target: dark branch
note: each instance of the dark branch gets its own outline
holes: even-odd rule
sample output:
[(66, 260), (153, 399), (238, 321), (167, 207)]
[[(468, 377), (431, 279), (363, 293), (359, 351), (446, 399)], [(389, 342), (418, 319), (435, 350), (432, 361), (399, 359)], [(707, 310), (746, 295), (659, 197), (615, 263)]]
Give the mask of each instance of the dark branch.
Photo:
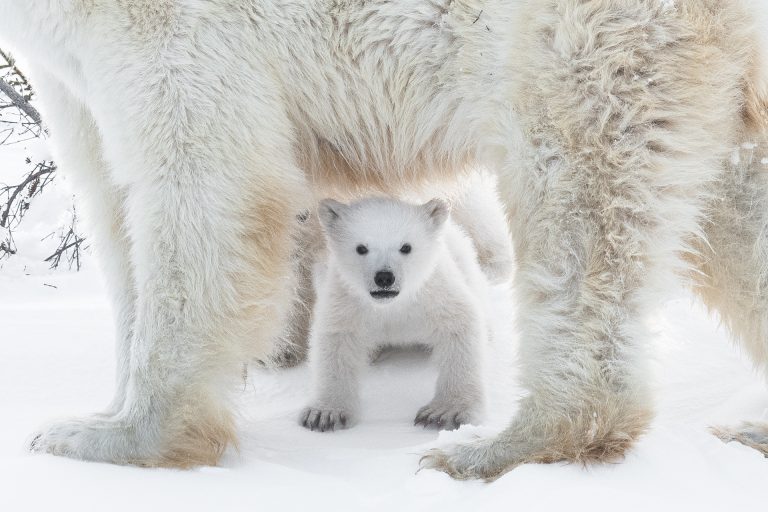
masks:
[(39, 113), (29, 102), (26, 98), (20, 94), (9, 84), (2, 78), (0, 78), (0, 92), (4, 93), (9, 98), (13, 104), (15, 106), (21, 110), (33, 120), (38, 125), (43, 122)]
[(40, 170), (31, 173), (25, 178), (23, 182), (12, 187), (7, 186), (2, 189), (4, 193), (13, 190), (5, 206), (5, 210), (0, 215), (0, 227), (5, 227), (12, 208), (18, 195), (25, 190), (28, 185), (33, 184), (29, 192), (29, 197), (32, 197), (42, 189), (33, 183), (44, 176), (52, 174), (56, 169), (56, 165), (44, 166), (40, 165)]
[(62, 257), (68, 254), (69, 267), (72, 268), (73, 264), (79, 272), (81, 267), (80, 260), (80, 256), (81, 244), (86, 240), (74, 231), (74, 225), (76, 222), (76, 216), (73, 220), (73, 225), (64, 236), (60, 237), (60, 244), (53, 254), (43, 261), (51, 263), (50, 268), (57, 269), (61, 261)]

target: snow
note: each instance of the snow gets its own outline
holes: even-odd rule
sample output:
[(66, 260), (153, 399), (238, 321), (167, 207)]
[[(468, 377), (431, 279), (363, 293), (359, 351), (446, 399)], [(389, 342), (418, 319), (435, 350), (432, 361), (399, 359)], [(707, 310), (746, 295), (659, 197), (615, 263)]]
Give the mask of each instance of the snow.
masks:
[[(0, 261), (0, 273), (6, 277), (29, 274), (42, 275), (47, 274), (49, 264), (42, 261), (54, 252), (58, 245), (57, 231), (63, 226), (67, 225), (71, 216), (73, 194), (65, 174), (57, 173), (55, 178), (40, 195), (33, 199), (31, 206), (24, 217), (20, 228), (14, 232), (14, 240), (19, 254), (9, 259)], [(45, 139), (31, 139), (20, 143), (0, 146), (0, 185), (11, 185), (21, 183), (27, 173), (33, 169), (36, 163), (51, 159), (49, 147)], [(0, 237), (5, 235), (4, 229), (0, 228)], [(30, 159), (30, 164), (25, 163), (26, 158)], [(66, 267), (66, 262), (61, 265)]]
[(16, 278), (0, 272), (0, 406), (4, 420), (0, 424), (0, 510), (255, 510), (462, 510), (494, 507), (593, 510), (642, 510), (653, 508), (715, 510), (764, 506), (768, 461), (756, 452), (735, 443), (725, 445), (707, 432), (707, 426), (768, 417), (768, 393), (747, 362), (728, 344), (725, 334), (700, 306), (684, 295), (667, 302), (650, 321), (655, 331), (650, 343), (658, 400), (658, 416), (652, 428), (621, 464), (586, 468), (562, 464), (519, 467), (492, 484), (453, 481), (444, 474), (427, 470), (416, 473), (419, 455), (429, 448), (498, 431), (514, 410), (514, 400), (522, 392), (515, 383), (513, 326), (505, 313), (511, 305), (504, 289), (495, 290), (495, 341), (489, 350), (488, 372), (496, 382), (485, 426), (440, 433), (411, 426), (416, 410), (429, 400), (436, 373), (422, 353), (390, 353), (370, 368), (364, 379), (362, 421), (351, 430), (328, 434), (312, 433), (298, 426), (295, 417), (310, 393), (307, 367), (269, 371), (252, 365), (245, 385), (233, 393), (239, 415), (240, 447), (227, 452), (220, 467), (183, 471), (112, 466), (25, 453), (24, 440), (38, 425), (58, 416), (93, 412), (109, 402), (112, 384), (113, 340), (110, 312), (100, 278), (92, 263), (83, 272)]
[[(763, 381), (730, 343), (715, 319), (681, 290), (649, 319), (653, 332), (648, 343), (658, 414), (653, 426), (621, 463), (586, 468), (568, 464), (534, 465), (517, 468), (494, 483), (453, 481), (443, 473), (427, 470), (416, 473), (420, 455), (427, 449), (498, 432), (513, 414), (522, 389), (516, 384), (514, 326), (508, 312), (513, 308), (505, 289), (495, 289), (494, 341), (488, 351), (489, 406), (485, 424), (437, 434), (411, 425), (417, 409), (429, 400), (437, 373), (422, 353), (390, 353), (371, 367), (363, 379), (363, 416), (352, 430), (327, 434), (308, 432), (295, 421), (310, 392), (308, 368), (268, 371), (252, 364), (246, 383), (234, 392), (235, 409), (239, 412), (240, 446), (227, 452), (219, 467), (183, 471), (113, 466), (26, 453), (25, 440), (38, 426), (55, 417), (94, 412), (109, 402), (113, 379), (113, 333), (110, 309), (95, 259), (87, 256), (83, 272), (50, 271), (39, 259), (48, 253), (38, 240), (53, 229), (69, 205), (70, 191), (61, 175), (53, 188), (35, 202), (18, 238), (20, 253), (0, 267), (0, 511), (88, 510), (227, 510), (340, 510), (455, 511), (508, 509), (531, 510), (758, 510), (765, 507), (768, 459), (738, 443), (723, 444), (707, 432), (708, 425), (730, 425), (745, 420), (768, 420), (768, 396)], [(1, 147), (0, 152), (0, 182), (14, 180), (20, 154), (37, 150)]]

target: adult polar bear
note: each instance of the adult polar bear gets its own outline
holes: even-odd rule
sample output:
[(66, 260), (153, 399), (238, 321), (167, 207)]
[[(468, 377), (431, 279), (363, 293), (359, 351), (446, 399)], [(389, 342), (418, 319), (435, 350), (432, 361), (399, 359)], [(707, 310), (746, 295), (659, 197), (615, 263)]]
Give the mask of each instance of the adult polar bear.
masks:
[[(33, 438), (33, 450), (92, 460), (153, 465), (213, 464), (233, 435), (225, 397), (227, 374), (251, 352), (266, 351), (288, 301), (285, 281), (295, 212), (330, 190), (369, 185), (385, 190), (406, 189), (424, 181), (448, 180), (480, 162), (499, 172), (517, 252), (524, 385), (529, 391), (512, 423), (497, 438), (430, 454), (423, 463), (461, 477), (492, 478), (521, 463), (563, 460), (598, 461), (619, 457), (646, 428), (652, 415), (643, 370), (644, 316), (674, 273), (694, 268), (697, 287), (762, 367), (768, 360), (768, 187), (758, 151), (765, 151), (768, 77), (752, 21), (761, 1), (693, 0), (678, 3), (650, 0), (209, 0), (0, 0), (0, 37), (38, 67), (33, 77), (65, 167), (79, 178), (80, 196), (90, 203), (117, 307), (119, 387), (108, 413), (51, 424)], [(768, 427), (752, 424), (731, 434), (765, 451)], [(760, 144), (738, 159), (730, 154), (745, 140)]]

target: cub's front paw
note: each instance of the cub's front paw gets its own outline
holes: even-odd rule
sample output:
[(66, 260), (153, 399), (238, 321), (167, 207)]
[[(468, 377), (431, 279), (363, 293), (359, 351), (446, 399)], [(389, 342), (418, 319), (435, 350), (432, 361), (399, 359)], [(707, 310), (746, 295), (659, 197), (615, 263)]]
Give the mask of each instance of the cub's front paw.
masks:
[(333, 431), (337, 429), (344, 429), (348, 427), (349, 423), (349, 416), (345, 411), (336, 409), (325, 409), (317, 407), (306, 407), (301, 413), (299, 419), (299, 423), (306, 428), (315, 431), (324, 432)]
[(445, 403), (433, 401), (419, 410), (414, 421), (414, 425), (421, 425), (426, 428), (429, 427), (448, 430), (453, 430), (458, 428), (462, 425), (471, 423), (473, 416), (469, 407), (452, 403)]

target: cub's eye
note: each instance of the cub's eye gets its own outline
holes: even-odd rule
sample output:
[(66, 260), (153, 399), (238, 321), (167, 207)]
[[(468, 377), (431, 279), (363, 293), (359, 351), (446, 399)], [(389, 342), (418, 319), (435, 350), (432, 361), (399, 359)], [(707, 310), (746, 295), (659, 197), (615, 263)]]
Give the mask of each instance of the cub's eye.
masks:
[(357, 254), (362, 255), (364, 255), (368, 253), (368, 250), (366, 246), (361, 244), (356, 247), (356, 250)]
[(411, 252), (412, 248), (410, 244), (406, 243), (400, 248), (400, 252), (403, 254), (408, 254)]

